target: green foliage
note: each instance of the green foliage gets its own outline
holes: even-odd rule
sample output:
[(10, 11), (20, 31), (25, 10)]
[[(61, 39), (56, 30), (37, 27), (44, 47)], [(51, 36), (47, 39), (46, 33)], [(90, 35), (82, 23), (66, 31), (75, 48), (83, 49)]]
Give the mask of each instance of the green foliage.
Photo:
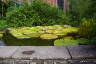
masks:
[(8, 1), (6, 2), (8, 9), (7, 7), (7, 12), (10, 11), (14, 10), (16, 7), (16, 2), (12, 1)]
[[(42, 35), (41, 37), (43, 37), (44, 35), (44, 39), (45, 37), (47, 40), (47, 37), (49, 38), (48, 39), (50, 39), (53, 37), (49, 37), (50, 36), (53, 36), (56, 35), (61, 37), (62, 35), (62, 37), (67, 35), (69, 33), (77, 33), (78, 29), (79, 28), (73, 27), (70, 26), (70, 27), (66, 25), (57, 25), (59, 26), (55, 25), (53, 26), (43, 26), (29, 27), (24, 27), (12, 28), (8, 28), (8, 29), (12, 35), (18, 38), (20, 34), (20, 38), (22, 35), (25, 35), (29, 37), (30, 35), (30, 37), (34, 37), (36, 35), (38, 38), (41, 34)], [(46, 36), (46, 35), (50, 35), (48, 36), (47, 36)], [(42, 34), (44, 34), (43, 36)], [(65, 26), (66, 26), (66, 27), (65, 28)]]
[(79, 27), (80, 29), (79, 30), (79, 34), (84, 37), (89, 39), (96, 36), (96, 22), (92, 19), (88, 19), (90, 20), (85, 20), (81, 23)]
[(94, 45), (96, 45), (96, 37), (92, 37), (94, 38), (91, 38), (89, 44)]
[[(60, 10), (59, 9), (55, 7), (40, 1), (41, 0), (36, 0), (38, 1), (33, 1), (35, 2), (31, 4), (34, 4), (32, 5), (34, 10), (39, 14), (41, 19), (42, 23), (44, 23), (44, 25), (49, 25), (58, 24), (62, 24), (63, 22), (63, 24), (68, 22), (68, 17), (66, 17), (66, 13), (65, 15), (64, 11)], [(38, 3), (39, 3), (39, 4), (38, 5)]]
[(66, 38), (64, 39), (59, 39), (54, 41), (54, 45), (57, 46), (67, 46), (74, 45), (78, 45), (80, 43), (77, 41), (72, 39), (72, 40), (68, 38), (69, 39)]
[(15, 2), (11, 1), (4, 2), (0, 0), (0, 17), (2, 15), (1, 19), (4, 19), (6, 16), (7, 11), (10, 11), (14, 9), (15, 7)]
[(3, 20), (0, 20), (0, 28), (6, 28), (7, 26), (7, 22)]
[(42, 0), (35, 0), (32, 2), (33, 3), (29, 5), (29, 4), (25, 2), (24, 4), (23, 4), (18, 8), (12, 11), (7, 13), (7, 19), (8, 25), (12, 26), (13, 27), (28, 26), (45, 25), (49, 25), (60, 24), (68, 24), (69, 19), (68, 18), (65, 13), (61, 10), (57, 9), (59, 8), (53, 7), (50, 5), (46, 3), (41, 1)]
[[(94, 1), (92, 0), (69, 0), (70, 4), (70, 7), (69, 14), (72, 22), (73, 21), (72, 25), (73, 24), (74, 25), (79, 24), (82, 18), (93, 18), (94, 17), (93, 13), (94, 14), (96, 10), (96, 6), (95, 5), (96, 3), (95, 0)], [(94, 2), (95, 2), (95, 3), (94, 3)]]
[(85, 44), (89, 44), (89, 41), (91, 41), (85, 38), (78, 38), (76, 39), (79, 43), (84, 45)]
[(4, 31), (0, 30), (0, 41), (2, 39)]

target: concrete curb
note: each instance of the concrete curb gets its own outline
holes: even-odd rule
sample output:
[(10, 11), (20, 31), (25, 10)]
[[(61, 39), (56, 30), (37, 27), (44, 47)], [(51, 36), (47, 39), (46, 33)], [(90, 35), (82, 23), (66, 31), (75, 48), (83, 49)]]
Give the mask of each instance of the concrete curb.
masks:
[(38, 47), (34, 46), (0, 46), (0, 64), (96, 64), (96, 46), (89, 46), (82, 45), (78, 46), (70, 46), (66, 47), (60, 46), (61, 47), (51, 46), (36, 46)]

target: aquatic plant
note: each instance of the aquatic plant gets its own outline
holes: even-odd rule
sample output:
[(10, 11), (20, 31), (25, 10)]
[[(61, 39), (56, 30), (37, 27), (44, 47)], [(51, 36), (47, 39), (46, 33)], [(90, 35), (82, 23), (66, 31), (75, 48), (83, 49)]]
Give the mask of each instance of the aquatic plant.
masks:
[(57, 46), (67, 46), (74, 45), (78, 45), (80, 43), (78, 41), (71, 39), (73, 40), (69, 39), (65, 38), (66, 39), (58, 39), (54, 41), (54, 45)]
[(20, 33), (14, 33), (12, 34), (15, 38), (20, 39), (29, 38), (31, 38), (27, 36)]
[(79, 29), (79, 34), (84, 37), (89, 39), (96, 36), (96, 24), (95, 20), (91, 19), (87, 19), (89, 20), (82, 20), (84, 21), (80, 24)]
[(39, 37), (42, 39), (44, 39), (49, 40), (58, 38), (58, 36), (51, 34), (44, 34)]
[(44, 32), (51, 34), (55, 31), (53, 30), (47, 30)]
[(57, 28), (54, 26), (48, 26), (48, 29), (51, 30), (55, 30)]
[(76, 39), (79, 43), (85, 45), (83, 44), (88, 44), (89, 42), (89, 40), (85, 38), (78, 38)]
[(36, 37), (41, 37), (39, 36), (43, 34), (39, 33), (30, 33), (28, 34), (24, 34), (27, 36), (32, 38), (33, 36), (33, 38)]
[(64, 28), (68, 28), (72, 26), (69, 25), (63, 25)]

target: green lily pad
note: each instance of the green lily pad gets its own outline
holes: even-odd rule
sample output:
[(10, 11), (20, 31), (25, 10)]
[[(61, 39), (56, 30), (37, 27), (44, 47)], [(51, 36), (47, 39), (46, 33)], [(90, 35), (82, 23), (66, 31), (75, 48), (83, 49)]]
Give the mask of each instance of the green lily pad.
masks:
[(48, 26), (48, 29), (51, 30), (55, 30), (57, 28), (54, 26)]
[(76, 40), (81, 44), (88, 44), (89, 42), (89, 40), (85, 38), (77, 38)]
[(63, 31), (59, 30), (55, 30), (53, 33), (57, 35), (67, 35), (67, 32), (62, 30)]
[(44, 34), (39, 37), (42, 39), (44, 39), (49, 40), (58, 38), (58, 36), (51, 34)]
[(78, 45), (80, 43), (76, 40), (66, 39), (57, 39), (59, 40), (55, 40), (54, 43), (55, 46), (67, 46), (74, 45)]
[(41, 37), (39, 36), (43, 34), (40, 33), (29, 33), (31, 34), (26, 34), (26, 36), (31, 37)]
[(47, 30), (44, 32), (51, 34), (55, 31), (53, 30)]
[(18, 39), (31, 38), (27, 36), (20, 33), (17, 33), (12, 35)]

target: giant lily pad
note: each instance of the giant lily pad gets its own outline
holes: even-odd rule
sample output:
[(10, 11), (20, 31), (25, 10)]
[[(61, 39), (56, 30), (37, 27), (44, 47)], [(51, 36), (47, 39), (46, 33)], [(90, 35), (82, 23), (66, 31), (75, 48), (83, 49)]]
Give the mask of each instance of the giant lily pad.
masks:
[(31, 37), (40, 37), (41, 33), (32, 33), (28, 34), (25, 34), (26, 36)]
[(78, 45), (80, 43), (76, 40), (66, 39), (57, 39), (59, 40), (55, 40), (54, 43), (55, 46), (67, 46), (74, 45)]
[(51, 34), (55, 31), (53, 30), (47, 30), (44, 32)]
[(51, 34), (44, 34), (39, 37), (42, 39), (44, 39), (49, 40), (58, 38), (58, 36)]

